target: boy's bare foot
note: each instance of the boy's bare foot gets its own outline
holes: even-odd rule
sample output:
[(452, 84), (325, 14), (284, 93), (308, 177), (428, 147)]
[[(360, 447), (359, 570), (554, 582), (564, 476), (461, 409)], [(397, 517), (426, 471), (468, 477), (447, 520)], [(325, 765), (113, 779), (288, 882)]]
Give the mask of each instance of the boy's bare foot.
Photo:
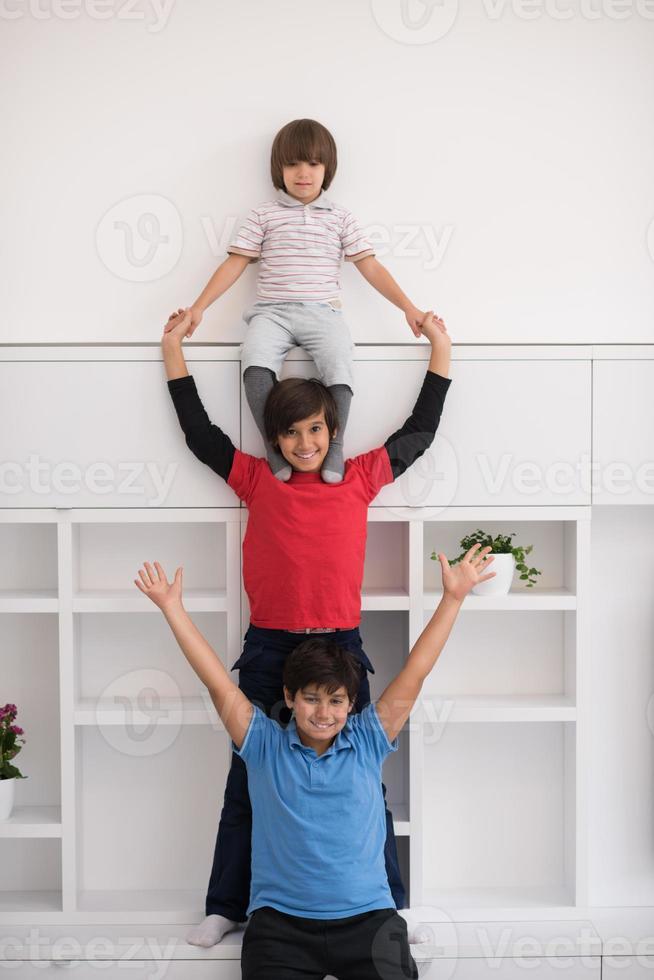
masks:
[(222, 916), (215, 914), (210, 914), (199, 924), (191, 928), (186, 935), (186, 941), (190, 944), (206, 947), (210, 947), (220, 942), (225, 935), (229, 932), (239, 928), (243, 924), (228, 919)]

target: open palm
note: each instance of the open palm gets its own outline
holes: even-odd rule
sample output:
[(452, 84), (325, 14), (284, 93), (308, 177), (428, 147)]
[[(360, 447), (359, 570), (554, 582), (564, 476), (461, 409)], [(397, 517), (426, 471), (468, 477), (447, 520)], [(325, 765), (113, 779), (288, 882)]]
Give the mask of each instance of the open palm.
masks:
[(160, 608), (164, 609), (168, 604), (181, 602), (182, 588), (182, 567), (176, 570), (173, 582), (169, 583), (161, 565), (155, 561), (154, 568), (148, 562), (144, 562), (144, 567), (139, 570), (140, 579), (133, 580), (138, 588)]
[(489, 565), (494, 561), (494, 557), (487, 558), (487, 554), (492, 549), (488, 546), (477, 552), (481, 545), (477, 542), (456, 565), (450, 565), (446, 557), (442, 552), (437, 555), (441, 565), (444, 592), (457, 600), (463, 600), (473, 587), (495, 576), (495, 572), (484, 574)]

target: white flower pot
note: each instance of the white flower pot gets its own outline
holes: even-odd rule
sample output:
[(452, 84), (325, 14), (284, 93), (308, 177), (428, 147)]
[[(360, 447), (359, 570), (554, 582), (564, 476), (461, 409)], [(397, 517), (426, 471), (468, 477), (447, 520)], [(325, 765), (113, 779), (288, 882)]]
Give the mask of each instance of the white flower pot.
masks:
[[(515, 569), (515, 557), (511, 554), (496, 554), (493, 561), (487, 569), (487, 573), (494, 572), (494, 577), (473, 587), (471, 592), (476, 595), (485, 596), (492, 595), (496, 596), (508, 594), (513, 580)], [(487, 556), (490, 557), (492, 553)]]
[(8, 779), (0, 779), (0, 820), (5, 820), (10, 817), (14, 803), (14, 792), (17, 779), (15, 777)]

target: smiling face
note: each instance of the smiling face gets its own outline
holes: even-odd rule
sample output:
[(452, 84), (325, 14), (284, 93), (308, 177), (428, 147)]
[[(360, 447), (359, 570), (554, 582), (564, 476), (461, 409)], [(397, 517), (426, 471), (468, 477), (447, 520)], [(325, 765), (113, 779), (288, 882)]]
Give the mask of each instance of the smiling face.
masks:
[(287, 193), (304, 204), (312, 203), (320, 194), (325, 176), (325, 165), (315, 160), (308, 161), (295, 161), (283, 167), (283, 180)]
[(326, 423), (324, 411), (296, 423), (277, 436), (277, 444), (286, 461), (298, 472), (319, 472), (330, 445), (330, 433)]
[(342, 686), (329, 695), (325, 687), (313, 683), (297, 691), (294, 700), (290, 696), (288, 689), (284, 688), (285, 699), (288, 707), (294, 709), (295, 722), (298, 734), (303, 744), (313, 748), (319, 755), (329, 747), (338, 733), (345, 726), (349, 714), (353, 709), (353, 702), (349, 701), (346, 688)]

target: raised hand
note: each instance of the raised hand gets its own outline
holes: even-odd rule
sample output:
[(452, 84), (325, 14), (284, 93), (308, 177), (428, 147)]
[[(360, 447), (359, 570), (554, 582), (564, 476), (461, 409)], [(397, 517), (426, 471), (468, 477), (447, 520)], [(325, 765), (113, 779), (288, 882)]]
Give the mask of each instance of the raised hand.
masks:
[(180, 567), (176, 570), (174, 579), (172, 583), (168, 582), (164, 571), (161, 565), (155, 561), (154, 568), (146, 561), (143, 568), (139, 569), (140, 579), (134, 579), (136, 586), (162, 610), (168, 606), (177, 604), (181, 605), (182, 593), (182, 568)]
[(451, 566), (443, 553), (438, 554), (442, 572), (444, 594), (459, 601), (463, 600), (474, 586), (495, 576), (494, 572), (483, 574), (485, 570), (494, 560), (493, 555), (488, 559), (487, 554), (491, 549), (489, 545), (477, 553), (481, 545), (477, 542), (466, 554), (459, 563)]

